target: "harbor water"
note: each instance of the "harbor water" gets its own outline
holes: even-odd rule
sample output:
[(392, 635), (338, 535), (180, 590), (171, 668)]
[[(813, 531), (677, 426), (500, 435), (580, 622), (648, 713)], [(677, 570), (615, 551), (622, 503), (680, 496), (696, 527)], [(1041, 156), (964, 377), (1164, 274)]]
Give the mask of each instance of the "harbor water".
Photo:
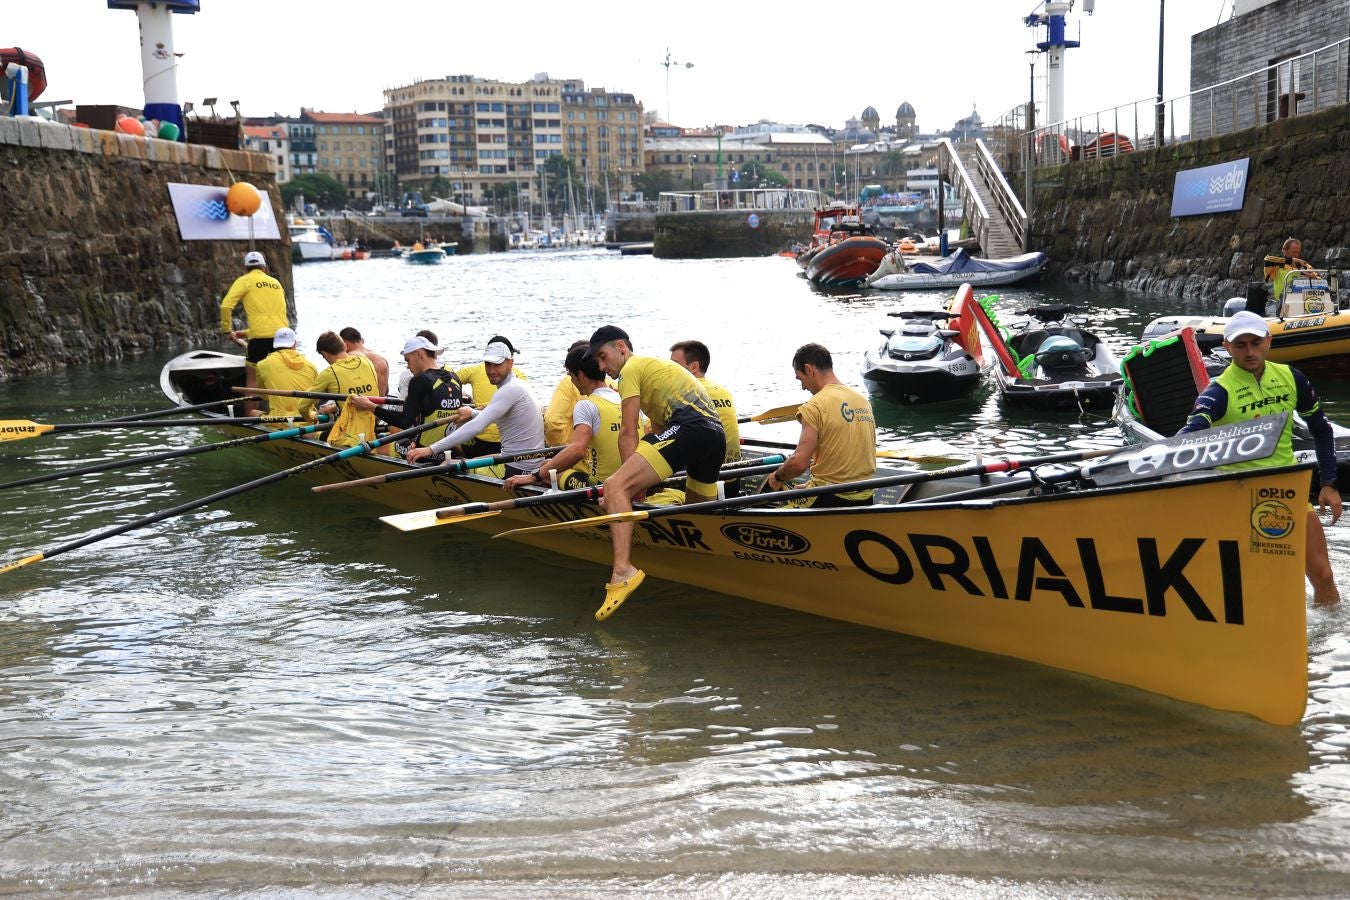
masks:
[[(403, 534), (378, 522), (383, 509), (292, 479), (0, 576), (0, 895), (618, 897), (1011, 897), (1350, 896), (1350, 606), (1308, 610), (1310, 685), (1305, 719), (1283, 729), (1049, 668), (808, 616), (662, 581), (650, 581), (608, 622), (593, 621), (608, 569), (447, 527)], [(398, 370), (401, 342), (421, 327), (437, 332), (450, 364), (472, 363), (491, 334), (509, 336), (540, 400), (547, 403), (569, 344), (607, 322), (625, 327), (639, 352), (664, 355), (675, 340), (702, 339), (712, 350), (711, 378), (731, 388), (743, 415), (804, 399), (789, 365), (795, 347), (814, 340), (832, 349), (840, 378), (859, 386), (862, 357), (893, 309), (932, 307), (939, 295), (814, 290), (786, 258), (680, 261), (580, 250), (457, 257), (429, 267), (394, 259), (308, 264), (294, 271), (301, 346), (311, 354), (319, 332), (354, 325)], [(0, 528), (6, 562), (268, 474), (267, 462), (243, 448), (3, 492)], [(988, 386), (969, 399), (917, 407), (874, 401), (883, 446), (936, 438), (995, 457), (1116, 446), (1124, 441), (1105, 413), (1015, 413)], [(0, 383), (0, 419), (89, 421), (165, 407), (158, 371), (181, 348), (152, 357)], [(0, 444), (5, 480), (217, 439), (208, 429), (93, 431)], [(1155, 315), (1211, 311), (1196, 302), (1073, 286), (999, 290), (1002, 313), (1061, 299), (1088, 305), (1099, 335), (1123, 352)], [(1332, 419), (1350, 426), (1350, 385), (1342, 369), (1308, 366)], [(1350, 592), (1350, 524), (1327, 532), (1342, 592)], [(794, 427), (744, 425), (743, 435), (792, 441)]]

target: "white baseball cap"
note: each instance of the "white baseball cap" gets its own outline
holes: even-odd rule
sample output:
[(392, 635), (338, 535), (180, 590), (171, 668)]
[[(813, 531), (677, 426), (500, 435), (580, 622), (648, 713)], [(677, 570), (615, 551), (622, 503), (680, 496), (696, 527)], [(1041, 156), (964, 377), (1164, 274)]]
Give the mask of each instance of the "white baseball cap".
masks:
[(424, 337), (417, 335), (407, 340), (403, 346), (401, 354), (405, 356), (419, 350), (424, 350), (432, 352), (433, 354), (437, 352), (437, 348)]
[(292, 348), (297, 344), (297, 335), (295, 331), (289, 328), (280, 328), (275, 332), (273, 340), (273, 349)]
[(498, 364), (513, 357), (509, 347), (505, 344), (501, 342), (491, 342), (485, 349), (483, 357), (483, 361), (489, 363)]
[(249, 251), (244, 256), (244, 265), (247, 267), (258, 266), (267, 267), (265, 256), (260, 252), (256, 251)]
[(1223, 337), (1225, 341), (1230, 341), (1244, 334), (1248, 334), (1263, 338), (1270, 334), (1269, 328), (1264, 318), (1248, 310), (1238, 312), (1229, 319), (1224, 328)]

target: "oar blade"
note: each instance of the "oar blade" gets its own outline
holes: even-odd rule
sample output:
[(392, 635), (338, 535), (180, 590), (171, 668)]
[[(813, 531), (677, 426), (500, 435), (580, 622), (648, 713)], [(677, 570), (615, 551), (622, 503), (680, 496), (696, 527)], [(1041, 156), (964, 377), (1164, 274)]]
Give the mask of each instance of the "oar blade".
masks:
[(25, 420), (2, 420), (0, 424), (0, 442), (22, 440), (40, 436), (54, 430), (55, 426), (50, 424), (40, 424)]
[(800, 409), (800, 403), (774, 408), (749, 417), (747, 421), (763, 424), (776, 424), (794, 421)]
[(0, 566), (0, 575), (43, 560), (46, 557), (41, 552), (33, 555), (23, 558), (13, 563), (2, 566)]
[(1289, 413), (1275, 415), (1189, 433), (1117, 452), (1100, 462), (1082, 467), (1081, 475), (1100, 486), (1157, 478), (1178, 473), (1264, 459), (1274, 453)]
[(552, 523), (543, 525), (512, 529), (493, 535), (493, 539), (507, 537), (529, 533), (538, 533), (559, 530), (572, 530), (588, 527), (595, 527), (625, 521), (638, 521), (648, 518), (649, 512), (645, 510), (616, 513)]
[(380, 520), (402, 531), (409, 532), (438, 526), (463, 523), (472, 520), (496, 516), (501, 514), (501, 510), (495, 510), (457, 515), (442, 518), (437, 515), (437, 510), (432, 509), (412, 513), (383, 516)]
[(940, 439), (933, 439), (877, 451), (877, 457), (887, 459), (900, 459), (924, 463), (950, 464), (968, 461), (970, 455), (963, 455), (960, 449)]

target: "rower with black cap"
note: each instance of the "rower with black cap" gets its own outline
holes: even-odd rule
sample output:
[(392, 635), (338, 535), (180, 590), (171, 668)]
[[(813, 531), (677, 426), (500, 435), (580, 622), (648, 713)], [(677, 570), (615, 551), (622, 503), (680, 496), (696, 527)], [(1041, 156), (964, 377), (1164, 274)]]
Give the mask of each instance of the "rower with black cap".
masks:
[[(605, 507), (608, 513), (630, 512), (633, 497), (682, 470), (686, 470), (686, 503), (716, 499), (716, 482), (725, 454), (726, 437), (711, 399), (695, 377), (683, 367), (668, 359), (635, 355), (627, 332), (611, 324), (597, 329), (590, 338), (588, 350), (605, 372), (617, 380), (621, 413), (619, 448), (622, 464), (605, 482)], [(612, 571), (602, 606), (594, 613), (597, 620), (608, 618), (642, 582), (646, 574), (631, 563), (632, 522), (625, 521), (610, 524), (613, 553)], [(639, 419), (644, 412), (651, 421), (651, 432), (640, 437)]]
[[(510, 454), (539, 449), (544, 446), (544, 435), (542, 410), (527, 385), (515, 375), (513, 354), (505, 343), (494, 340), (487, 345), (483, 354), (486, 375), (494, 389), (493, 397), (481, 411), (468, 406), (462, 407), (461, 416), (470, 416), (466, 423), (428, 446), (412, 448), (406, 455), (408, 462), (415, 462), (460, 446), (466, 447), (489, 426), (496, 425), (500, 429), (502, 453)], [(542, 463), (537, 458), (518, 460), (503, 467), (497, 466), (483, 470), (497, 477), (509, 477), (515, 475), (533, 475)]]
[[(1225, 325), (1223, 344), (1233, 361), (1197, 398), (1188, 421), (1179, 434), (1285, 412), (1295, 412), (1303, 418), (1315, 440), (1320, 485), (1315, 508), (1310, 503), (1307, 518), (1307, 574), (1314, 587), (1314, 604), (1325, 606), (1340, 602), (1319, 513), (1330, 511), (1332, 525), (1339, 520), (1342, 510), (1332, 429), (1319, 404), (1314, 387), (1304, 374), (1286, 365), (1266, 360), (1272, 343), (1266, 319), (1246, 309), (1233, 315)], [(1293, 417), (1289, 418), (1273, 454), (1267, 458), (1222, 467), (1233, 470), (1297, 464), (1292, 447)]]

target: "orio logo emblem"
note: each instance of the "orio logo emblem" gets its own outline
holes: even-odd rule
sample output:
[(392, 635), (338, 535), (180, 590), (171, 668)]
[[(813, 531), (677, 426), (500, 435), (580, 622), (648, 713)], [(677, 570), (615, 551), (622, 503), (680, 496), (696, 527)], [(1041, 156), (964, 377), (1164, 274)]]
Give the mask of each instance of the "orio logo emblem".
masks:
[(768, 525), (745, 523), (733, 523), (723, 526), (720, 530), (726, 538), (746, 548), (758, 551), (787, 555), (801, 554), (810, 548), (809, 540), (791, 531)]
[(1282, 502), (1274, 500), (1265, 500), (1258, 503), (1253, 507), (1250, 520), (1252, 529), (1259, 537), (1270, 540), (1283, 539), (1291, 533), (1295, 524), (1295, 517), (1289, 506)]

